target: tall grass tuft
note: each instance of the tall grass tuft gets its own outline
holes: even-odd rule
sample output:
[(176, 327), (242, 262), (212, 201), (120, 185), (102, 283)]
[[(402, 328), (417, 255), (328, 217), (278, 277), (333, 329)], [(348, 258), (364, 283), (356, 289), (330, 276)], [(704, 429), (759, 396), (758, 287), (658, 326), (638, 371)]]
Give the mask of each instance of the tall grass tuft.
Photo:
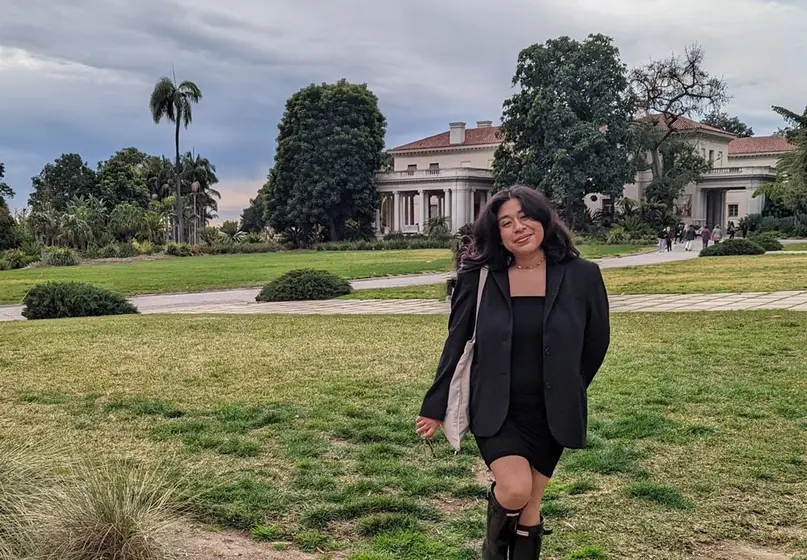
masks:
[(32, 525), (36, 528), (34, 560), (166, 560), (174, 557), (170, 549), (169, 531), (178, 518), (179, 490), (176, 484), (169, 483), (161, 468), (136, 462), (80, 459), (74, 464), (72, 475), (57, 491), (48, 494), (37, 509)]
[(33, 545), (28, 516), (29, 509), (41, 494), (49, 491), (55, 483), (54, 468), (54, 455), (53, 450), (32, 442), (22, 443), (0, 439), (0, 558), (14, 560), (28, 557)]

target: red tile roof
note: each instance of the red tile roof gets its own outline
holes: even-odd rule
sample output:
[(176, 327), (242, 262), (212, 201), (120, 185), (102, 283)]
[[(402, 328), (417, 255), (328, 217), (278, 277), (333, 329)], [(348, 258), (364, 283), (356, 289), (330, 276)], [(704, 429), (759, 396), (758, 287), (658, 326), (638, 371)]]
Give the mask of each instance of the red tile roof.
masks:
[(490, 126), (492, 127), (474, 128), (467, 128), (465, 131), (465, 141), (461, 144), (450, 144), (450, 132), (445, 132), (423, 139), (399, 146), (391, 149), (390, 152), (415, 150), (421, 150), (447, 148), (457, 146), (493, 145), (501, 143), (503, 139), (500, 131), (500, 127)]
[[(682, 131), (703, 130), (725, 134), (734, 136), (734, 134), (724, 130), (708, 125), (699, 122), (685, 117), (678, 117), (676, 121), (673, 122), (672, 127), (674, 131)], [(664, 122), (660, 120), (660, 115), (653, 115), (648, 118), (657, 119), (662, 127)]]
[(761, 137), (737, 138), (729, 142), (729, 155), (736, 155), (772, 153), (777, 153), (797, 150), (797, 147), (789, 143), (787, 139), (775, 136)]

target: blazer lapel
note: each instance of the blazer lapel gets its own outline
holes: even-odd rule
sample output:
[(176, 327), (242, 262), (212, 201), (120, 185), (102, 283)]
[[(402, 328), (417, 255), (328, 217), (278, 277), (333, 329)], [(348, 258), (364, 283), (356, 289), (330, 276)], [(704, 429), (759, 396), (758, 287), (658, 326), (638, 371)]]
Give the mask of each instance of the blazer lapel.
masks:
[(509, 273), (507, 268), (499, 268), (490, 271), (490, 273), (501, 292), (506, 302), (507, 302), (508, 310), (511, 309), (511, 301), (509, 279)]
[(544, 322), (545, 324), (555, 302), (562, 283), (563, 278), (566, 268), (564, 264), (553, 264), (547, 263), (546, 282), (546, 296), (544, 314)]

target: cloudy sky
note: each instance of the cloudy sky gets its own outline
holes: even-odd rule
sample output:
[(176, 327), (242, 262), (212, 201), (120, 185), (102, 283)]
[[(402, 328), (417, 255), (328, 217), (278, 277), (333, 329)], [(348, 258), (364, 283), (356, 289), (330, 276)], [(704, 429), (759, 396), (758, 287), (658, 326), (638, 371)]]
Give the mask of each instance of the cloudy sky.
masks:
[(807, 102), (807, 74), (803, 70), (807, 52), (807, 2), (795, 0), (456, 0), (227, 0), (0, 0), (0, 161), (6, 162), (7, 182), (18, 192), (10, 206), (22, 209), (28, 198), (31, 177), (63, 152), (79, 152), (92, 166), (122, 147), (135, 146), (148, 153), (173, 153), (172, 127), (152, 124), (147, 101), (154, 82), (175, 66), (178, 80), (195, 80), (205, 97), (194, 111), (194, 123), (182, 136), (182, 150), (194, 148), (218, 165), (221, 218), (236, 218), (263, 182), (273, 157), (276, 128), (286, 97), (304, 85), (343, 78), (368, 84), (377, 95), (388, 121), (388, 148), (445, 130), (449, 121), (499, 120), (519, 49), (563, 34), (582, 40), (589, 32), (612, 35), (629, 67), (679, 51), (696, 41), (706, 49), (708, 70), (727, 79), (733, 98), (728, 110), (753, 126), (758, 135), (771, 133), (783, 123), (769, 108), (774, 104), (802, 110)]

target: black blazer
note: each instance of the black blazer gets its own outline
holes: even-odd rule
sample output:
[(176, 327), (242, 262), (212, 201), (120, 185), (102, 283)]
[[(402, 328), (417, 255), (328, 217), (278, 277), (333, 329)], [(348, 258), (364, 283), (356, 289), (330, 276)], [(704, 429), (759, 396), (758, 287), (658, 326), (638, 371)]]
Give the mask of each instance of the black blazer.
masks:
[[(558, 443), (567, 448), (585, 448), (587, 425), (587, 389), (604, 360), (610, 341), (609, 303), (601, 272), (597, 264), (578, 258), (559, 264), (548, 264), (544, 321), (543, 352), (544, 383), (548, 421), (551, 431)], [(488, 437), (496, 434), (503, 424), (509, 408), (512, 319), (508, 269), (490, 270), (481, 301), (476, 345), (471, 377), (470, 421), (472, 434), (482, 437)], [(456, 287), (452, 297), (448, 334), (438, 366), (435, 381), (425, 396), (420, 412), (421, 416), (442, 420), (446, 410), (450, 381), (467, 342), (473, 334), (477, 289), (480, 276), (479, 270), (458, 272)]]

